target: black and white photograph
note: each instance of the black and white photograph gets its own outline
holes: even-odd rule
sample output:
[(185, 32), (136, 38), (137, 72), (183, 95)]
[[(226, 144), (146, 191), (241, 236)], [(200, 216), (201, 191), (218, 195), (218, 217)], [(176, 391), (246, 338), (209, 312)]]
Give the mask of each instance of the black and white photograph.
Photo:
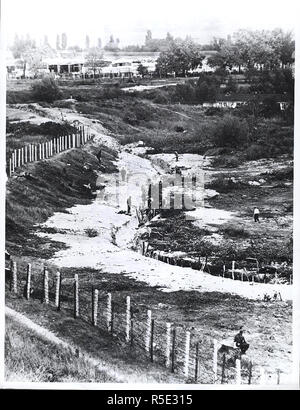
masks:
[[(297, 204), (300, 188), (297, 184), (297, 97), (297, 15), (300, 11), (296, 1), (188, 0), (137, 1), (1, 0), (1, 205), (2, 237), (1, 314), (2, 389), (91, 389), (112, 391), (106, 405), (141, 407), (147, 400), (133, 394), (137, 389), (173, 389), (173, 396), (152, 396), (152, 405), (172, 404), (187, 407), (192, 403), (192, 395), (176, 396), (175, 391), (299, 389), (300, 299), (297, 254), (300, 250), (300, 238), (297, 234)], [(125, 397), (113, 393), (125, 388), (133, 391)]]

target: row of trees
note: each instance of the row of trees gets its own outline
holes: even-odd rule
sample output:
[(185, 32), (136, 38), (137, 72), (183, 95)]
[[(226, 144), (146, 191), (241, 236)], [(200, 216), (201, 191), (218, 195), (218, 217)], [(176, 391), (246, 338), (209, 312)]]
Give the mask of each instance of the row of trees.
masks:
[(255, 69), (262, 70), (271, 70), (290, 67), (294, 60), (295, 41), (291, 32), (285, 32), (281, 29), (275, 29), (271, 31), (260, 30), (262, 31), (240, 30), (233, 34), (233, 36), (226, 39), (214, 39), (211, 45), (213, 50), (219, 52), (208, 59), (208, 63), (212, 68), (230, 69), (237, 68), (240, 73), (243, 70), (251, 70)]
[[(231, 70), (235, 68), (239, 71), (252, 72), (255, 70), (261, 71), (273, 71), (281, 69), (289, 69), (294, 61), (295, 42), (291, 32), (284, 32), (280, 29), (275, 29), (271, 31), (263, 31), (240, 30), (225, 39), (214, 39), (209, 48), (217, 52), (208, 58), (208, 65), (217, 70)], [(189, 37), (186, 40), (174, 39), (169, 35), (167, 49), (161, 52), (157, 65), (158, 71), (163, 75), (167, 73), (184, 74), (191, 69), (201, 67), (201, 63), (206, 53), (208, 47), (195, 44)], [(146, 38), (146, 44), (151, 44), (152, 39), (150, 33)]]

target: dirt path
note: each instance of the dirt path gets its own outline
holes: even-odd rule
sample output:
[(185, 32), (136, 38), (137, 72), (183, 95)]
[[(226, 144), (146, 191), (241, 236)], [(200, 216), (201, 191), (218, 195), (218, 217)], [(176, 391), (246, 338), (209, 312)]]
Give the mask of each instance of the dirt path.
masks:
[[(72, 343), (63, 340), (47, 329), (35, 323), (27, 317), (20, 313), (6, 306), (5, 309), (5, 315), (10, 318), (31, 330), (38, 336), (45, 340), (50, 342), (65, 349), (71, 349), (75, 353), (78, 347)], [(89, 366), (96, 367), (99, 371), (104, 372), (117, 383), (137, 383), (136, 377), (129, 367), (126, 373), (122, 372), (121, 370), (111, 363), (102, 359), (100, 360), (90, 355), (80, 348), (80, 353)], [(145, 373), (139, 372), (139, 383), (159, 383), (153, 376), (149, 376), (149, 373)]]

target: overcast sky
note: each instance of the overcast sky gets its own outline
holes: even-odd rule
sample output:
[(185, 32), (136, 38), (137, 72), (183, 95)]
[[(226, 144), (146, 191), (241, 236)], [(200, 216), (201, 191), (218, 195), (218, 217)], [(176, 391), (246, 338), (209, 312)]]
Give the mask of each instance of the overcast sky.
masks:
[(158, 38), (164, 37), (168, 31), (174, 36), (184, 37), (189, 35), (203, 43), (208, 42), (215, 36), (224, 36), (233, 32), (239, 28), (266, 29), (281, 27), (287, 30), (294, 29), (297, 15), (299, 14), (298, 0), (180, 0), (60, 0), (2, 0), (3, 11), (2, 16), (7, 42), (11, 42), (16, 34), (23, 35), (27, 33), (36, 38), (42, 38), (46, 34), (49, 38), (50, 44), (55, 45), (56, 34), (66, 32), (68, 36), (68, 45), (78, 44), (83, 46), (86, 34), (90, 35), (92, 43), (99, 37), (106, 43), (111, 33), (116, 38), (120, 38), (121, 46), (132, 44), (143, 44), (147, 29), (152, 29), (153, 37)]

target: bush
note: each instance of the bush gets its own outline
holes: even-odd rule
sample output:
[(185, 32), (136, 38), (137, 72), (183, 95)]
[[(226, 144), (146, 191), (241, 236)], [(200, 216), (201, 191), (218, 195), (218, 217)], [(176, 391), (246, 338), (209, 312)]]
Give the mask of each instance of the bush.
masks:
[(247, 122), (231, 115), (225, 115), (223, 118), (219, 119), (215, 126), (213, 133), (213, 140), (216, 146), (227, 147), (231, 147), (235, 148), (242, 147), (248, 139), (248, 135), (249, 131), (248, 127)]
[(249, 234), (245, 229), (244, 227), (230, 225), (228, 226), (223, 228), (222, 231), (224, 234), (230, 237), (243, 238), (245, 238), (249, 236)]
[(238, 167), (241, 163), (242, 162), (240, 158), (232, 155), (233, 156), (219, 156), (213, 159), (213, 166), (216, 167), (234, 168)]
[(32, 95), (35, 100), (40, 101), (50, 102), (50, 103), (62, 97), (62, 93), (55, 81), (52, 77), (47, 77), (43, 79), (35, 82), (32, 87)]
[(190, 82), (186, 82), (183, 84), (177, 84), (176, 89), (176, 96), (179, 101), (179, 102), (184, 103), (190, 104), (194, 103), (196, 99), (195, 94), (195, 87), (192, 82), (188, 81)]
[(182, 125), (177, 125), (179, 124), (175, 125), (174, 129), (176, 133), (177, 132), (180, 133), (184, 132), (185, 129), (184, 128)]
[(92, 228), (87, 228), (86, 227), (85, 232), (87, 235), (87, 236), (91, 238), (99, 236), (98, 235), (98, 231)]
[(266, 147), (256, 144), (251, 144), (246, 150), (244, 154), (246, 159), (251, 161), (252, 160), (260, 159), (266, 157)]

